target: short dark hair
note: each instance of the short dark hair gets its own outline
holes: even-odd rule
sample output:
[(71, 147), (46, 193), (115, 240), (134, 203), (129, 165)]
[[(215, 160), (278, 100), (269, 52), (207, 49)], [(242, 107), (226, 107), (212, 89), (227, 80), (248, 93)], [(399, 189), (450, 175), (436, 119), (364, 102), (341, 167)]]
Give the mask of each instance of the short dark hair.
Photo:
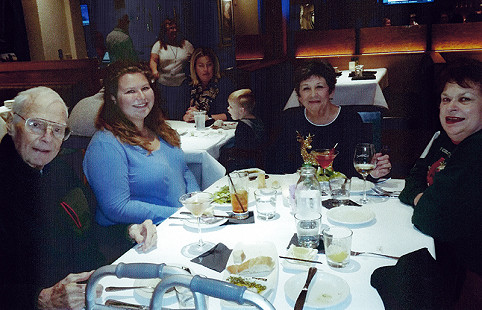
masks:
[(459, 58), (452, 61), (448, 62), (446, 66), (442, 71), (440, 76), (438, 88), (440, 94), (445, 87), (446, 83), (455, 83), (464, 88), (469, 88), (478, 87), (482, 93), (482, 62), (475, 59), (465, 58)]
[(314, 59), (304, 63), (296, 69), (294, 77), (294, 83), (296, 92), (299, 96), (300, 84), (304, 81), (308, 79), (313, 76), (321, 77), (325, 79), (327, 84), (329, 88), (330, 93), (335, 89), (336, 79), (336, 73), (334, 69), (330, 63), (323, 61)]

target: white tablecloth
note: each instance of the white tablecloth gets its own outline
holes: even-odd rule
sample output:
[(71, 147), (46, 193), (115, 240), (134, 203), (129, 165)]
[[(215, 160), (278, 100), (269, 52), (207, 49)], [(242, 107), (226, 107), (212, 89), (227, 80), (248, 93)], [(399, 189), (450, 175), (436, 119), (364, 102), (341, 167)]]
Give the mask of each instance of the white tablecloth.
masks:
[[(349, 76), (350, 71), (342, 71), (342, 75), (337, 78), (337, 84), (336, 82), (332, 103), (336, 105), (372, 105), (382, 107), (388, 109), (388, 105), (383, 95), (382, 89), (388, 86), (388, 76), (386, 68), (379, 68), (377, 69), (364, 69), (368, 71), (376, 71), (376, 79), (370, 80), (352, 80)], [(293, 91), (284, 108), (285, 109), (299, 106), (298, 98), (295, 91)]]
[(220, 148), (234, 138), (234, 129), (225, 130), (223, 129), (215, 129), (207, 128), (201, 131), (196, 130), (193, 123), (188, 123), (181, 121), (168, 120), (169, 125), (181, 135), (181, 147), (185, 154), (186, 162), (193, 173), (202, 189), (205, 189), (219, 179), (223, 177), (226, 171), (224, 167), (216, 160), (219, 158)]
[[(434, 243), (432, 238), (419, 232), (411, 225), (412, 208), (399, 202), (398, 198), (390, 198), (384, 202), (372, 203), (368, 205), (376, 215), (376, 219), (365, 226), (352, 227), (353, 233), (352, 251), (371, 251), (400, 256), (421, 248), (427, 247), (434, 257)], [(272, 241), (277, 249), (278, 255), (284, 255), (289, 242), (296, 230), (293, 218), (283, 201), (282, 195), (279, 194), (277, 204), (278, 217), (270, 221), (262, 221), (257, 218), (254, 224), (227, 225), (209, 229), (203, 231), (203, 240), (215, 243), (221, 242), (231, 249), (240, 241), (250, 242), (265, 241)], [(158, 226), (158, 243), (157, 248), (147, 253), (139, 253), (132, 248), (115, 262), (134, 263), (132, 262), (163, 263), (174, 265), (183, 265), (189, 267), (193, 273), (200, 274), (213, 278), (221, 279), (222, 274), (192, 262), (181, 254), (182, 246), (199, 240), (195, 229), (184, 227), (181, 220), (169, 219)], [(325, 256), (319, 254), (317, 259), (324, 264), (316, 266), (321, 271), (335, 275), (345, 280), (350, 288), (350, 297), (336, 307), (329, 309), (384, 309), (383, 303), (377, 292), (370, 284), (370, 278), (373, 271), (382, 266), (394, 265), (397, 260), (373, 256), (353, 256), (348, 266), (342, 269), (332, 269), (326, 263)], [(285, 297), (284, 286), (286, 281), (298, 272), (285, 270), (280, 264), (278, 285), (273, 303), (277, 310), (292, 309), (294, 304)], [(129, 302), (148, 304), (148, 300), (139, 298), (131, 291), (113, 293), (103, 293), (102, 299), (112, 298)], [(284, 193), (289, 184), (297, 182), (297, 175), (279, 176), (271, 175), (266, 184), (270, 186), (276, 180), (281, 183)], [(114, 277), (106, 277), (100, 281), (104, 287), (111, 285), (133, 285), (134, 279), (118, 279)], [(221, 186), (227, 184), (226, 176), (211, 186), (207, 191), (214, 191)], [(219, 299), (209, 298), (209, 309), (221, 309)], [(323, 208), (323, 217), (322, 221), (324, 225), (335, 225), (326, 219), (327, 210)], [(250, 210), (256, 209), (250, 191)], [(163, 306), (177, 307), (175, 297), (172, 303)], [(251, 186), (256, 187), (256, 181), (250, 181)]]

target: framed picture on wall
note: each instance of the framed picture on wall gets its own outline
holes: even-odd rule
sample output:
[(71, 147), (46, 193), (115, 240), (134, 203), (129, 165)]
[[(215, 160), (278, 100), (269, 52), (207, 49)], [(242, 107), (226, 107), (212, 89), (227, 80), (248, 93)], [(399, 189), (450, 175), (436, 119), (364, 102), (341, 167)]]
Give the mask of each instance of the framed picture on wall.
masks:
[(234, 35), (233, 11), (233, 5), (232, 0), (218, 0), (219, 29), (220, 37), (220, 46), (228, 46), (232, 44), (232, 39)]

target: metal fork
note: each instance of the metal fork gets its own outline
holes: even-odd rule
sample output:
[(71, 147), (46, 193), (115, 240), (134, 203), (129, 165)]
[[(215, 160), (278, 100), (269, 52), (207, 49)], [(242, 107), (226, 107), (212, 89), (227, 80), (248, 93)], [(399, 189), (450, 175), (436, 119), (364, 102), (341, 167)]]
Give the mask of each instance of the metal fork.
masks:
[(376, 186), (372, 188), (373, 191), (379, 195), (383, 196), (394, 197), (398, 197), (400, 193), (399, 191), (388, 191)]
[(398, 260), (401, 257), (395, 256), (393, 256), (379, 253), (371, 252), (365, 252), (351, 251), (351, 255), (353, 256), (364, 255), (375, 255), (389, 258)]

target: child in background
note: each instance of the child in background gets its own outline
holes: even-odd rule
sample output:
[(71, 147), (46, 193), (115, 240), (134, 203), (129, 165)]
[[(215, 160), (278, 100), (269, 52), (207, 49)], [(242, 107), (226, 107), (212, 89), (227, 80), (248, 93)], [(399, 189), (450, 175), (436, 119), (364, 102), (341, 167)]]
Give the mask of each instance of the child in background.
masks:
[(228, 111), (233, 120), (238, 121), (235, 133), (235, 138), (234, 147), (225, 149), (221, 159), (224, 163), (228, 172), (235, 170), (255, 167), (264, 168), (264, 161), (263, 146), (267, 141), (263, 122), (254, 115), (255, 99), (253, 92), (249, 89), (240, 89), (230, 94), (228, 98)]

